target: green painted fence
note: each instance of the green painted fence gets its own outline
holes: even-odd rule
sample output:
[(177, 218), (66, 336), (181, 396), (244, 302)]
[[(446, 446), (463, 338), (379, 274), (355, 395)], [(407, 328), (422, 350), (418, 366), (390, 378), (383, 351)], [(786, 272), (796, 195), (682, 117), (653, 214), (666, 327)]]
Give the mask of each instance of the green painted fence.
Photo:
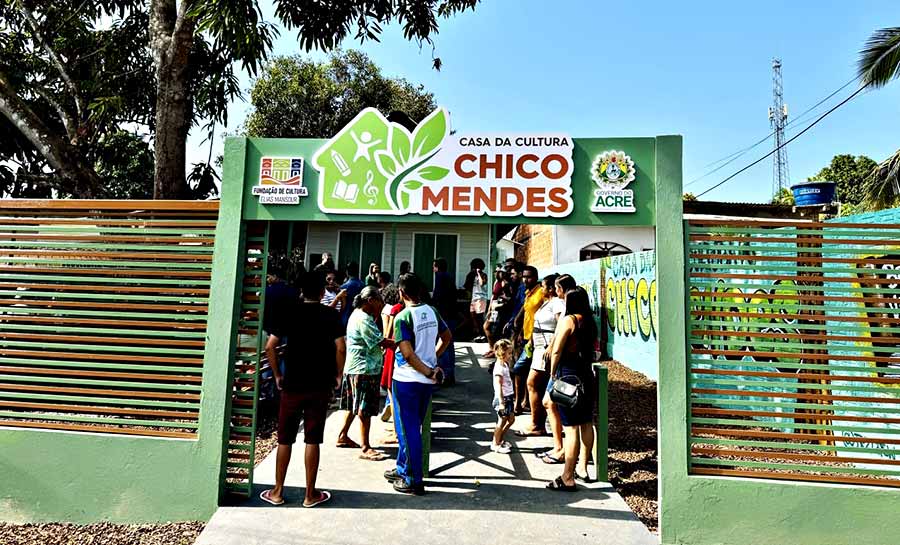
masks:
[(689, 269), (690, 470), (693, 474), (900, 487), (900, 348), (900, 312), (897, 308), (898, 284), (877, 266), (900, 266), (900, 225), (695, 220), (688, 223), (687, 265)]

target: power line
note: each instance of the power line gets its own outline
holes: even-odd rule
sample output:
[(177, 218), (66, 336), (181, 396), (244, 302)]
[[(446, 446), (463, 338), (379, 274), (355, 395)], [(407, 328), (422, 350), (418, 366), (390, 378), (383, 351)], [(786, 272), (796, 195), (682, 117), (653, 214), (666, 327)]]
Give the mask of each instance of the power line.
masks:
[[(715, 165), (725, 160), (725, 162), (709, 172), (707, 172), (685, 184), (685, 188), (715, 173), (753, 149), (764, 143), (776, 133), (773, 131), (749, 146), (742, 149), (708, 164), (704, 168)], [(785, 128), (800, 122), (806, 122), (802, 118), (823, 104), (850, 85), (858, 80), (860, 76), (856, 76), (822, 99), (812, 106), (807, 109), (785, 125)]]
[(854, 98), (864, 90), (869, 84), (865, 84), (858, 89), (852, 94), (824, 113), (798, 133), (779, 146), (760, 158), (739, 170), (713, 186), (696, 196), (699, 198), (729, 181), (740, 174), (771, 156), (809, 130), (827, 116)]

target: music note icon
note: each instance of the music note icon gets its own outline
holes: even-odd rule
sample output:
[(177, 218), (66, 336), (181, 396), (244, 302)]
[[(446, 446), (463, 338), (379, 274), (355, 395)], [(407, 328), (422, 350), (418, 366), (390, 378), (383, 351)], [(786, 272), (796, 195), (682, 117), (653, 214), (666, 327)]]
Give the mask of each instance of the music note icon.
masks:
[(370, 205), (374, 205), (376, 202), (378, 194), (378, 189), (374, 182), (374, 174), (371, 170), (366, 173), (366, 182), (363, 188), (363, 193), (369, 198), (367, 202)]

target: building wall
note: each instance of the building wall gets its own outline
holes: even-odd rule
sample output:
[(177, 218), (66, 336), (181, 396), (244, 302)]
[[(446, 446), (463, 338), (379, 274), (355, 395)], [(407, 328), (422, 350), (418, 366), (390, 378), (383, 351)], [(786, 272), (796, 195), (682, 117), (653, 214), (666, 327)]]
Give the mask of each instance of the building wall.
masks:
[(655, 227), (613, 227), (591, 226), (567, 226), (561, 225), (555, 227), (557, 244), (553, 264), (561, 264), (579, 261), (580, 250), (584, 247), (597, 242), (614, 242), (626, 247), (635, 253), (655, 248)]
[[(306, 247), (307, 265), (310, 254), (320, 254), (327, 251), (337, 256), (339, 231), (358, 231), (383, 233), (382, 269), (390, 271), (395, 277), (403, 260), (413, 262), (413, 244), (414, 234), (458, 234), (457, 265), (454, 278), (458, 286), (462, 284), (469, 269), (469, 262), (475, 258), (482, 258), (486, 263), (490, 261), (490, 226), (486, 224), (449, 224), (409, 223), (396, 225), (396, 255), (392, 256), (392, 229), (390, 223), (336, 223), (314, 222), (308, 224)], [(362, 270), (369, 264), (361, 264)]]
[(516, 243), (515, 258), (524, 263), (534, 266), (540, 271), (553, 265), (553, 226), (547, 225), (539, 225), (523, 224), (518, 226), (511, 240)]

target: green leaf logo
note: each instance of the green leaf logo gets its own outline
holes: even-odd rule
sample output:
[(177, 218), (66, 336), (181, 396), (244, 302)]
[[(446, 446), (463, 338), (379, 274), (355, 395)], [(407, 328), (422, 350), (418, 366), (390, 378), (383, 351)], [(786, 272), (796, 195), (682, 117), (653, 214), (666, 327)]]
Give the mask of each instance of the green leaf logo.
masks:
[(432, 165), (421, 168), (418, 171), (418, 175), (424, 179), (430, 181), (439, 181), (448, 175), (450, 171), (446, 168)]
[(416, 157), (421, 157), (428, 154), (437, 148), (446, 136), (447, 132), (448, 123), (446, 111), (441, 107), (428, 116), (418, 125), (413, 134), (413, 152)]
[(391, 151), (399, 164), (404, 164), (409, 161), (411, 152), (411, 140), (409, 135), (405, 128), (397, 125), (394, 125), (391, 130), (390, 138), (391, 142)]
[(320, 172), (319, 191), (319, 209), (326, 213), (401, 214), (409, 212), (414, 192), (423, 188), (430, 182), (437, 182), (449, 175), (449, 169), (428, 164), (441, 149), (441, 145), (449, 133), (449, 120), (446, 111), (440, 108), (428, 115), (411, 133), (401, 125), (388, 121), (376, 108), (366, 108), (313, 155), (313, 164)]

